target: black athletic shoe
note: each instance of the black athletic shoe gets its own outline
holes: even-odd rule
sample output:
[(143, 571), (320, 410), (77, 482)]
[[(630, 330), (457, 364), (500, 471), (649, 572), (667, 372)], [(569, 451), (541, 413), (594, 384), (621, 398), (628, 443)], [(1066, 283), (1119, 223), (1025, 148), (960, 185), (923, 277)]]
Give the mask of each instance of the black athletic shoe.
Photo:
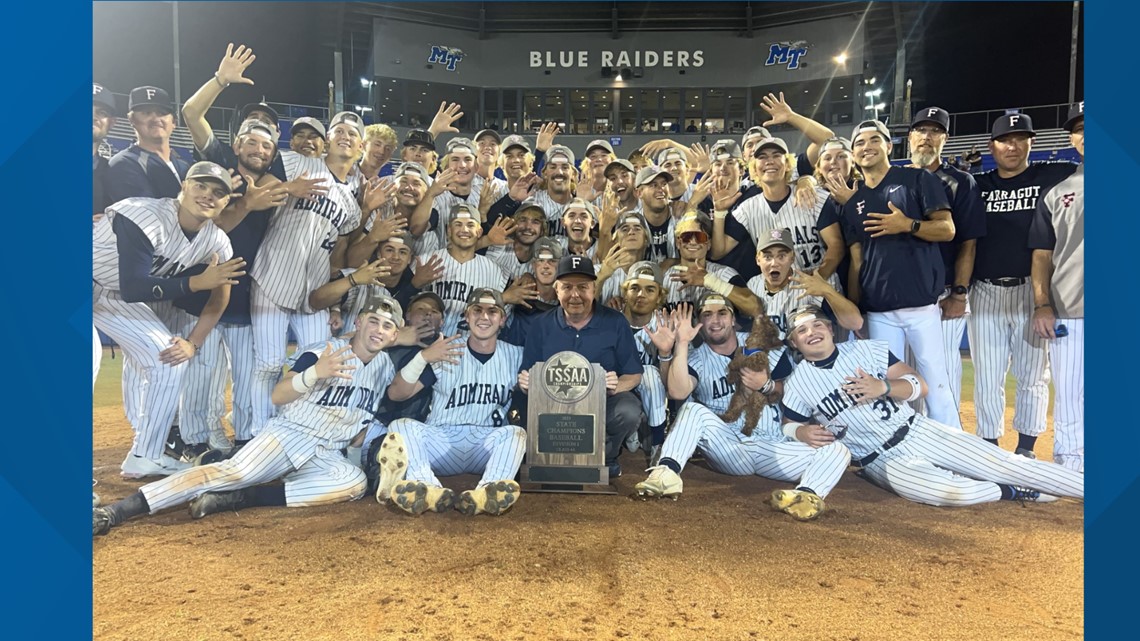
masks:
[(208, 515), (224, 511), (236, 511), (243, 506), (246, 499), (244, 489), (225, 492), (207, 492), (191, 501), (189, 505), (189, 512), (192, 519), (199, 519)]
[(93, 509), (93, 536), (105, 535), (112, 528), (112, 521), (111, 514), (107, 508), (98, 507)]
[(185, 451), (188, 446), (181, 436), (179, 425), (172, 425), (169, 432), (165, 445), (165, 453), (176, 460), (182, 459)]

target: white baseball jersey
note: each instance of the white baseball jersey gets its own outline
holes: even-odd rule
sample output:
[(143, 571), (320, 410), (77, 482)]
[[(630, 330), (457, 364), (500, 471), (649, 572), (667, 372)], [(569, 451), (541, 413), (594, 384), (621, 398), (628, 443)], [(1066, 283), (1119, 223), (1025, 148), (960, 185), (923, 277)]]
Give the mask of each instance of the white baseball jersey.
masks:
[(498, 341), (494, 353), (484, 362), (475, 356), (468, 347), (464, 351), (458, 364), (434, 363), (432, 369), (435, 379), (432, 389), (432, 404), (427, 420), (427, 425), (462, 425), (498, 427), (506, 424), (512, 393), (521, 364), (523, 348), (509, 343)]
[[(438, 234), (433, 232), (429, 229), (418, 238), (414, 240), (412, 251), (413, 256), (422, 256), (440, 249), (441, 245), (440, 239)], [(367, 217), (363, 225), (363, 230), (366, 234), (371, 232), (373, 227), (377, 220), (385, 220), (397, 214), (394, 206), (389, 205), (385, 205), (371, 213)]]
[(441, 246), (445, 246), (447, 238), (447, 228), (451, 218), (451, 210), (454, 205), (464, 203), (470, 206), (473, 210), (478, 211), (480, 200), (479, 192), (473, 181), (470, 193), (466, 196), (458, 196), (447, 190), (433, 199), (433, 208), (438, 214), (439, 222), (436, 230)]
[(516, 279), (523, 274), (528, 273), (533, 273), (532, 265), (529, 261), (525, 262), (520, 262), (517, 257), (513, 243), (506, 245), (492, 245), (487, 248), (486, 257), (491, 260), (500, 267), (510, 280)]
[(822, 262), (825, 250), (817, 228), (818, 219), (825, 200), (817, 197), (815, 206), (809, 209), (796, 206), (795, 199), (797, 187), (792, 185), (789, 197), (777, 211), (772, 211), (769, 201), (761, 194), (743, 201), (731, 214), (748, 232), (754, 243), (758, 243), (766, 230), (789, 228), (795, 247), (794, 251), (796, 267), (801, 270), (813, 270)]
[(178, 222), (178, 200), (172, 199), (129, 198), (116, 203), (106, 209), (106, 214), (93, 228), (93, 279), (106, 290), (120, 291), (117, 239), (112, 226), (113, 217), (120, 215), (138, 226), (153, 245), (154, 259), (150, 276), (166, 278), (176, 276), (191, 266), (208, 263), (214, 252), (218, 254), (220, 263), (233, 258), (229, 237), (211, 221), (207, 221), (192, 239), (188, 239)]
[[(598, 243), (594, 239), (586, 252), (586, 256), (588, 257), (596, 263), (598, 262), (596, 256)], [(563, 250), (564, 255), (571, 253), (569, 247), (569, 238), (565, 236), (556, 236), (556, 238)], [(552, 233), (551, 236), (555, 236)]]
[(790, 312), (805, 305), (814, 305), (822, 307), (824, 300), (820, 297), (805, 295), (803, 290), (794, 289), (787, 285), (781, 290), (776, 292), (770, 292), (766, 289), (763, 275), (752, 277), (747, 283), (748, 289), (754, 293), (765, 306), (767, 315), (780, 331), (780, 339), (785, 338), (788, 327), (787, 317)]
[(251, 275), (262, 291), (274, 304), (289, 310), (311, 313), (308, 298), (310, 293), (328, 282), (330, 277), (330, 255), (339, 237), (351, 233), (361, 224), (361, 212), (353, 191), (359, 182), (351, 178), (346, 182), (339, 181), (328, 168), (323, 159), (307, 158), (290, 151), (281, 151), (287, 178), (291, 181), (307, 171), (309, 178), (323, 178), (329, 189), (328, 194), (312, 201), (291, 196), (271, 217)]
[[(699, 348), (689, 350), (689, 373), (696, 378), (697, 382), (691, 394), (692, 398), (719, 415), (724, 413), (728, 408), (736, 386), (727, 381), (727, 370), (732, 357), (718, 354), (705, 342)], [(766, 406), (754, 433), (767, 439), (778, 441), (783, 440), (783, 435), (776, 436), (780, 431), (780, 414), (775, 406)], [(773, 370), (785, 350), (781, 348), (769, 352), (769, 367)], [(738, 345), (744, 346), (748, 333), (737, 332)]]
[(637, 388), (650, 426), (654, 427), (665, 424), (667, 417), (667, 397), (659, 368), (659, 361), (658, 350), (647, 330), (657, 328), (657, 318), (654, 314), (646, 326), (639, 328), (630, 327), (634, 330), (634, 343), (640, 357), (643, 368), (642, 379)]
[[(492, 176), (490, 180), (492, 184), (492, 195), (491, 202), (492, 204), (496, 202), (509, 192), (509, 188), (508, 184), (505, 180)], [(481, 195), (484, 184), (489, 180), (477, 174), (472, 181), (472, 191)]]
[(547, 190), (536, 190), (531, 196), (535, 203), (542, 208), (546, 215), (549, 235), (555, 237), (565, 235), (565, 230), (561, 220), (564, 203), (558, 203), (552, 198)]
[(436, 280), (425, 286), (422, 290), (434, 292), (444, 301), (445, 307), (441, 331), (447, 336), (453, 335), (460, 329), (467, 331), (466, 322), (462, 319), (468, 296), (473, 289), (486, 287), (502, 292), (507, 284), (507, 276), (498, 265), (486, 257), (477, 255), (465, 263), (458, 263), (445, 248), (423, 257), (424, 263), (434, 256), (439, 256), (443, 263), (443, 274)]
[[(667, 294), (667, 304), (674, 305), (681, 302), (688, 302), (695, 305), (706, 292), (711, 291), (701, 285), (685, 288), (683, 283), (673, 280), (672, 275), (680, 272), (675, 265), (665, 272), (663, 279)], [(739, 276), (739, 272), (733, 268), (713, 262), (706, 262), (705, 267), (706, 272), (715, 276), (726, 282)]]
[(650, 229), (649, 238), (649, 247), (647, 251), (647, 260), (660, 263), (669, 258), (678, 258), (679, 256), (675, 240), (675, 232), (676, 220), (670, 215), (664, 224), (655, 228), (652, 222), (649, 222)]

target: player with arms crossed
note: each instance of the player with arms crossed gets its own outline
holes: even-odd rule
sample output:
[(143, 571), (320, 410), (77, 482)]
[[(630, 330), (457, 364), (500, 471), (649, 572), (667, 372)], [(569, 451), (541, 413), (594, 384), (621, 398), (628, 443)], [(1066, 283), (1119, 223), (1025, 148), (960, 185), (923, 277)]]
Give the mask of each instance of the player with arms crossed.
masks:
[[(425, 388), (433, 389), (432, 405), (426, 423), (403, 418), (389, 424), (389, 433), (402, 435), (408, 454), (407, 480), (392, 486), (390, 474), (382, 466), (377, 501), (391, 500), (404, 511), (417, 516), (427, 510), (441, 512), (454, 506), (467, 516), (482, 513), (498, 515), (507, 511), (519, 498), (519, 485), (514, 481), (525, 452), (525, 431), (506, 422), (512, 391), (522, 357), (522, 348), (496, 339), (506, 320), (505, 306), (499, 291), (481, 287), (471, 292), (463, 315), (471, 331), (464, 346), (459, 336), (442, 337), (416, 355), (398, 374), (389, 390), (389, 398), (398, 401), (409, 398)], [(482, 473), (476, 489), (463, 492), (456, 501), (453, 491), (442, 487), (435, 474)]]
[(915, 413), (907, 403), (923, 396), (927, 386), (917, 372), (894, 355), (885, 342), (871, 339), (835, 344), (832, 324), (817, 307), (806, 307), (792, 314), (789, 341), (804, 357), (784, 383), (783, 409), (785, 434), (808, 444), (843, 441), (864, 478), (909, 500), (939, 506), (962, 506), (1001, 500), (1054, 501), (1058, 495), (1083, 499), (1083, 475), (1054, 464), (1038, 461), (1007, 452), (974, 435)]
[[(281, 413), (231, 459), (187, 470), (141, 488), (138, 492), (105, 508), (93, 509), (93, 535), (104, 534), (127, 519), (189, 502), (190, 516), (196, 519), (216, 512), (262, 506), (315, 506), (358, 499), (366, 489), (366, 475), (340, 452), (369, 422), (395, 372), (389, 357), (381, 351), (393, 342), (403, 321), (398, 303), (392, 298), (376, 297), (368, 301), (358, 319), (352, 339), (335, 338), (300, 350), (290, 370), (273, 390), (273, 402), (283, 406)], [(401, 470), (407, 462), (396, 446), (388, 464)], [(262, 485), (283, 478), (283, 485)]]

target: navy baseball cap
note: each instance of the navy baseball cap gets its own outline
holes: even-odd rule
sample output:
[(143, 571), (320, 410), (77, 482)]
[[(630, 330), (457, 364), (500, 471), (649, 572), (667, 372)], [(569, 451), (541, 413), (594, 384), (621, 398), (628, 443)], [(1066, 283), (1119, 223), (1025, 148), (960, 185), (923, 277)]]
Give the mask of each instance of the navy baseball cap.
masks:
[(442, 315), (446, 308), (444, 301), (438, 295), (433, 292), (427, 291), (422, 291), (411, 298), (408, 304), (409, 310), (417, 301), (425, 299), (431, 301), (437, 308)]
[(556, 275), (557, 280), (569, 275), (579, 274), (588, 277), (592, 280), (596, 280), (597, 277), (592, 259), (586, 256), (568, 254), (561, 258)]
[(114, 95), (104, 87), (97, 83), (93, 83), (93, 104), (102, 106), (113, 116), (118, 115), (117, 104)]
[(949, 113), (944, 109), (937, 107), (928, 107), (917, 111), (912, 121), (911, 129), (924, 122), (930, 122), (940, 125), (945, 131), (949, 132)]
[(1083, 100), (1070, 106), (1068, 117), (1063, 126), (1063, 128), (1071, 133), (1078, 120), (1083, 120), (1084, 116), (1084, 102)]
[(232, 188), (231, 177), (228, 171), (221, 166), (215, 163), (207, 161), (201, 161), (191, 166), (187, 172), (186, 179), (210, 180), (220, 184), (228, 194), (232, 194)]
[(167, 92), (163, 89), (151, 86), (143, 86), (132, 89), (129, 96), (129, 111), (134, 111), (141, 108), (148, 107), (154, 107), (170, 113), (174, 113), (174, 106)]
[(412, 129), (408, 131), (402, 146), (406, 147), (413, 145), (418, 145), (426, 147), (434, 151), (436, 150), (434, 139), (431, 133), (426, 130), (420, 129)]
[(279, 115), (277, 111), (264, 102), (258, 103), (250, 103), (245, 105), (239, 112), (238, 122), (244, 122), (250, 118), (250, 114), (255, 111), (260, 111), (269, 116), (274, 126), (279, 126)]
[(1027, 133), (1031, 136), (1037, 135), (1033, 128), (1032, 118), (1028, 114), (1017, 113), (1015, 114), (1007, 114), (999, 117), (993, 124), (992, 131), (991, 140), (995, 140), (1000, 137), (1012, 133)]

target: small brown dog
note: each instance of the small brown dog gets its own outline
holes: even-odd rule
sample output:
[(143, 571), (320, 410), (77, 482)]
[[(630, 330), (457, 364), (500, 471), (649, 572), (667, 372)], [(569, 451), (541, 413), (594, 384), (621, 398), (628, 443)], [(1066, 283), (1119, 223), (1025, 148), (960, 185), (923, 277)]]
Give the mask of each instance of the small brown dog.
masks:
[(775, 391), (765, 394), (750, 389), (742, 384), (741, 369), (746, 368), (755, 371), (770, 372), (768, 351), (782, 345), (778, 329), (767, 315), (761, 314), (755, 320), (743, 347), (739, 347), (728, 366), (726, 381), (736, 386), (727, 410), (720, 418), (727, 423), (734, 423), (742, 414), (746, 417), (741, 432), (750, 436), (758, 422), (765, 406), (777, 404), (780, 400), (780, 394)]

